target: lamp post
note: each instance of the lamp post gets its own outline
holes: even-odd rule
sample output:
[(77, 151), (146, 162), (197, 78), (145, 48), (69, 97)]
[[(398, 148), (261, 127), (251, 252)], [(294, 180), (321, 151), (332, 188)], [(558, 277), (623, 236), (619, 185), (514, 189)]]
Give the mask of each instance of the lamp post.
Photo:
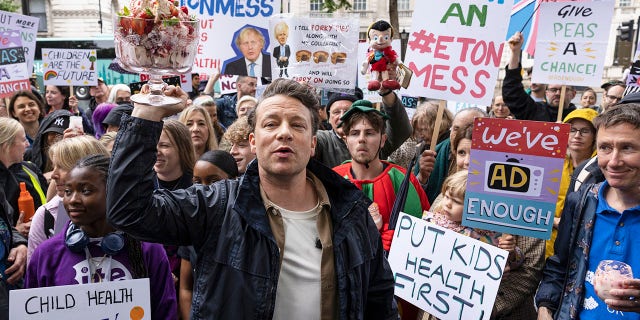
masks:
[(404, 28), (401, 33), (400, 31), (401, 49), (401, 58), (403, 62), (405, 59), (405, 57), (407, 45), (409, 34)]

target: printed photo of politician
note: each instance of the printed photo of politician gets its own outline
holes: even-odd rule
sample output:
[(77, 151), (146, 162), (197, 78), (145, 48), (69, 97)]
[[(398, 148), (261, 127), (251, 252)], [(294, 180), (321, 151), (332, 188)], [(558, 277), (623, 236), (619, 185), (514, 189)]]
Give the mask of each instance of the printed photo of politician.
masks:
[(271, 55), (265, 49), (269, 47), (269, 35), (266, 29), (250, 25), (246, 25), (235, 32), (231, 46), (238, 56), (224, 61), (221, 74), (226, 74), (257, 77), (271, 77)]

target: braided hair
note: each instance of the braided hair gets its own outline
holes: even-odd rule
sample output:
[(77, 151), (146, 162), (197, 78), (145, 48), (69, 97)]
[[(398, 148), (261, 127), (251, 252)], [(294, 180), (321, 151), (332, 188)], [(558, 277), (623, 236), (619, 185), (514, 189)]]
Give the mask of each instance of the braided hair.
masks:
[[(144, 261), (142, 250), (142, 246), (140, 241), (125, 233), (124, 235), (126, 243), (127, 251), (132, 270), (132, 277), (135, 279), (148, 277), (148, 270)], [(93, 154), (95, 155), (90, 155), (79, 160), (73, 168), (88, 168), (97, 171), (103, 176), (105, 184), (106, 184), (109, 171), (109, 157), (102, 154)]]

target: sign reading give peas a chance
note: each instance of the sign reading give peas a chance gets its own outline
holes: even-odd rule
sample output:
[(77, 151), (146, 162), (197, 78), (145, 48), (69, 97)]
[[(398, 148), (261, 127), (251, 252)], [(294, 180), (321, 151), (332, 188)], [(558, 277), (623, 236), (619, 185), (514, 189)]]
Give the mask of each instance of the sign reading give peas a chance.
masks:
[(73, 50), (65, 49), (52, 49), (42, 48), (43, 70), (43, 79), (45, 85), (66, 85), (93, 86), (97, 85), (97, 57), (96, 50), (90, 49), (77, 49)]

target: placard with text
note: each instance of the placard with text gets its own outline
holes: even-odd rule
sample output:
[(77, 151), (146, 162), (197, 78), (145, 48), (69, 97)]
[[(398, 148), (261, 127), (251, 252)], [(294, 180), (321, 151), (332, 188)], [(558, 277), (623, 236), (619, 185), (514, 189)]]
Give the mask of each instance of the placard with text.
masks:
[(20, 31), (8, 31), (0, 31), (0, 98), (9, 97), (15, 92), (21, 90), (30, 90), (29, 76), (27, 72), (27, 62), (25, 57), (24, 48), (22, 44)]
[(0, 31), (18, 31), (20, 34), (23, 51), (26, 62), (26, 66), (25, 70), (29, 75), (34, 71), (33, 69), (38, 28), (39, 24), (39, 18), (20, 14), (3, 11), (0, 11)]
[(142, 320), (151, 319), (150, 295), (148, 278), (140, 279), (73, 285), (14, 290), (10, 290), (10, 307), (9, 318), (26, 320), (37, 319), (73, 319), (96, 320), (114, 320), (123, 319)]
[(414, 73), (410, 85), (406, 90), (408, 95), (442, 99), (486, 105), (490, 105), (496, 83), (513, 1), (488, 1), (484, 0), (448, 1), (416, 1), (413, 13), (412, 25), (407, 44), (405, 63)]
[(602, 82), (602, 77), (609, 38), (614, 5), (615, 1), (578, 1), (574, 2), (542, 2), (539, 9), (540, 13), (537, 36), (535, 62), (533, 68), (532, 82), (560, 84), (576, 86), (599, 86)]
[[(270, 33), (272, 37), (270, 49), (272, 60), (271, 66), (273, 78), (283, 77), (307, 83), (315, 87), (341, 89), (354, 89), (356, 82), (356, 70), (358, 47), (358, 31), (359, 19), (355, 17), (333, 18), (310, 18), (294, 17), (287, 15), (278, 15), (270, 18)], [(281, 31), (279, 35), (276, 29)], [(288, 53), (288, 58), (284, 55)]]
[(550, 238), (568, 141), (570, 125), (546, 122), (489, 118), (476, 118), (474, 122), (469, 169), (462, 224), (470, 227), (544, 239)]
[(395, 280), (395, 295), (428, 312), (439, 319), (448, 320), (462, 320), (471, 319), (486, 320), (490, 317), (508, 256), (508, 252), (499, 248), (475, 239), (400, 212), (388, 258)]
[(73, 85), (86, 86), (93, 86), (97, 85), (98, 78), (96, 70), (97, 53), (95, 49), (56, 49), (42, 48), (43, 72), (43, 80), (45, 85), (58, 85), (69, 86)]

